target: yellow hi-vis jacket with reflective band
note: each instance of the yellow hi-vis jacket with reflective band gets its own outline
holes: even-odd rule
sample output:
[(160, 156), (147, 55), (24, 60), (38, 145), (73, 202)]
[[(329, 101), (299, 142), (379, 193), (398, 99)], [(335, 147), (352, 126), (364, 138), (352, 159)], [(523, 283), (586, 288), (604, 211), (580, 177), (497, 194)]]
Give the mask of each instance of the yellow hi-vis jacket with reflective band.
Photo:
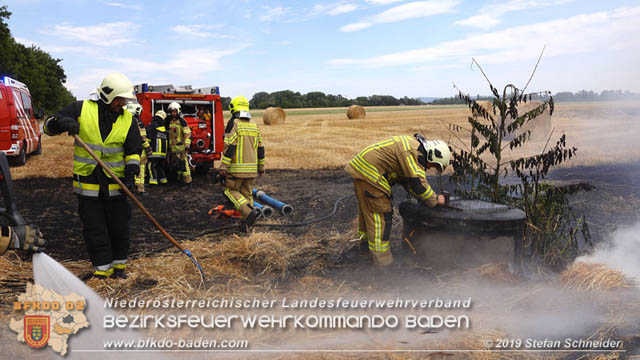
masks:
[[(140, 165), (140, 154), (129, 155), (125, 158), (123, 145), (125, 141), (132, 122), (132, 115), (126, 110), (116, 120), (109, 134), (103, 142), (99, 126), (98, 104), (93, 101), (84, 101), (81, 114), (78, 120), (80, 127), (78, 135), (88, 146), (114, 173), (118, 177), (123, 178), (126, 163)], [(73, 184), (75, 193), (85, 196), (98, 197), (100, 188), (99, 183), (87, 183), (81, 182), (77, 179), (91, 175), (98, 163), (80, 144), (76, 143), (74, 149), (74, 163), (73, 168), (74, 178)], [(119, 184), (109, 184), (109, 196), (121, 194)], [(112, 177), (103, 169), (106, 176), (110, 178)]]
[[(391, 186), (397, 183), (402, 185), (415, 197), (431, 207), (436, 206), (437, 198), (427, 181), (425, 171), (417, 160), (419, 143), (415, 138), (408, 136), (394, 136), (369, 146), (364, 149), (352, 159), (345, 169), (354, 179), (358, 179), (368, 182), (387, 196), (391, 197)], [(419, 181), (423, 189), (419, 194), (415, 193), (411, 187), (407, 186), (412, 181)]]
[[(260, 158), (258, 153), (263, 153), (264, 150), (260, 131), (255, 123), (243, 118), (238, 118), (234, 120), (234, 125), (232, 131), (226, 134), (224, 139), (225, 147), (225, 152), (222, 158), (220, 169), (225, 170), (234, 177), (243, 178), (249, 178), (256, 177), (258, 172), (264, 172), (265, 166), (265, 162), (264, 157)], [(235, 147), (235, 151), (229, 157), (226, 150), (230, 147)]]

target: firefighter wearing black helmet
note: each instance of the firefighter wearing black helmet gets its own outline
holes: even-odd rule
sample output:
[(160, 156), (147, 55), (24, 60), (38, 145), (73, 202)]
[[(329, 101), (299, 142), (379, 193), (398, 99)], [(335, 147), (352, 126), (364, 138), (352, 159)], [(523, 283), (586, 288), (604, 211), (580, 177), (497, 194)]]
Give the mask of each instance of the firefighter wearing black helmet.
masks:
[[(123, 108), (127, 103), (136, 101), (132, 83), (122, 73), (112, 73), (107, 75), (90, 100), (78, 101), (66, 107), (47, 119), (43, 127), (46, 134), (55, 136), (67, 131), (71, 135), (77, 134), (111, 169), (120, 178), (127, 187), (132, 189), (135, 184), (135, 176), (139, 174), (140, 156), (142, 145), (138, 124), (132, 119), (132, 114)], [(117, 277), (124, 278), (130, 238), (129, 223), (131, 216), (131, 208), (120, 187), (110, 175), (102, 169), (83, 147), (75, 143), (73, 170), (73, 191), (78, 196), (79, 214), (83, 224), (83, 233), (88, 252), (94, 268), (94, 277), (98, 278)]]
[(435, 194), (426, 180), (426, 169), (435, 168), (439, 171), (443, 171), (448, 165), (450, 160), (450, 151), (448, 145), (442, 141), (427, 141), (421, 136), (417, 134), (413, 137), (407, 136), (394, 136), (366, 147), (352, 159), (345, 169), (353, 178), (359, 211), (358, 224), (358, 231), (362, 245), (367, 245), (375, 264), (379, 266), (386, 266), (393, 263), (389, 240), (393, 213), (391, 198), (391, 187), (395, 184), (400, 184), (414, 197), (430, 207), (444, 204), (444, 196)]
[(256, 124), (251, 122), (251, 116), (247, 99), (243, 96), (236, 96), (230, 103), (229, 107), (232, 117), (227, 124), (224, 141), (225, 149), (220, 168), (220, 174), (225, 177), (225, 184), (224, 195), (242, 215), (241, 225), (244, 232), (248, 232), (260, 214), (259, 210), (253, 207), (252, 191), (255, 183), (255, 178), (262, 175), (265, 170), (265, 156), (262, 136)]

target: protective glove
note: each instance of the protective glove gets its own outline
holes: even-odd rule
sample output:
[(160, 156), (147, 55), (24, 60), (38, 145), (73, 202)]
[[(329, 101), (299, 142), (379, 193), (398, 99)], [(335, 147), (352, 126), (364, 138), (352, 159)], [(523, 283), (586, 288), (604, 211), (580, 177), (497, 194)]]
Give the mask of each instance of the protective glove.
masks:
[(58, 128), (60, 130), (68, 132), (69, 135), (75, 135), (79, 133), (80, 127), (79, 123), (74, 119), (70, 117), (61, 117), (56, 120), (56, 125)]
[(46, 244), (46, 241), (37, 227), (28, 225), (18, 226), (14, 228), (10, 226), (2, 225), (0, 232), (0, 251), (7, 246), (12, 249), (16, 249), (28, 251), (39, 252), (43, 251)]
[(133, 190), (135, 187), (135, 177), (139, 172), (139, 166), (134, 164), (130, 164), (125, 166), (125, 175), (124, 179), (121, 179), (124, 184), (128, 189)]
[(152, 155), (153, 151), (151, 148), (152, 147), (147, 147), (143, 149), (146, 153), (147, 157), (150, 157)]
[(121, 180), (126, 187), (130, 190), (133, 191), (131, 190), (135, 189), (135, 177), (133, 176), (125, 176), (125, 177), (121, 179)]
[(215, 184), (219, 183), (223, 185), (223, 187), (226, 183), (226, 174), (225, 170), (219, 170), (215, 172), (213, 176), (213, 183)]

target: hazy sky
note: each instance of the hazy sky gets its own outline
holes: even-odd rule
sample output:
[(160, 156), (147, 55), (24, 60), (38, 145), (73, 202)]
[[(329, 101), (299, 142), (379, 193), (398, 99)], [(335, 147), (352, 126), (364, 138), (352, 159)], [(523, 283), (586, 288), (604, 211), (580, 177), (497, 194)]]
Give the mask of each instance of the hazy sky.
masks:
[(452, 83), (471, 94), (489, 94), (488, 86), (478, 69), (470, 66), (472, 57), (476, 58), (494, 84), (501, 88), (508, 82), (523, 87), (545, 43), (546, 51), (529, 91), (564, 91), (616, 89), (640, 90), (640, 6), (637, 1), (508, 0), (498, 1), (433, 0), (425, 1), (382, 0), (308, 1), (196, 1), (160, 1), (0, 0), (12, 13), (9, 23), (13, 36), (25, 45), (35, 44), (60, 59), (68, 77), (67, 87), (82, 100), (110, 71), (122, 71), (135, 83), (219, 86), (223, 96), (252, 95), (256, 92), (288, 89), (301, 92), (318, 91), (350, 97), (385, 94), (401, 97), (437, 96), (446, 97), (456, 95)]

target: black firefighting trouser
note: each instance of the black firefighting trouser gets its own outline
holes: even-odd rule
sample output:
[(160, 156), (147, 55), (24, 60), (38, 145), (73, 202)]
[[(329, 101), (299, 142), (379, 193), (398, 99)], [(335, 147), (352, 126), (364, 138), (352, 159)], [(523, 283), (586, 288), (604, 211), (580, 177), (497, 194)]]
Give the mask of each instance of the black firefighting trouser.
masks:
[(129, 223), (131, 216), (131, 209), (127, 199), (125, 196), (118, 197), (107, 200), (78, 196), (78, 211), (83, 224), (83, 233), (90, 259), (94, 267), (111, 264), (113, 261), (122, 260), (126, 260), (128, 252), (130, 239), (129, 230)]
[(165, 168), (165, 162), (166, 162), (165, 158), (149, 158), (149, 184), (154, 185), (160, 184), (164, 184), (168, 183)]

